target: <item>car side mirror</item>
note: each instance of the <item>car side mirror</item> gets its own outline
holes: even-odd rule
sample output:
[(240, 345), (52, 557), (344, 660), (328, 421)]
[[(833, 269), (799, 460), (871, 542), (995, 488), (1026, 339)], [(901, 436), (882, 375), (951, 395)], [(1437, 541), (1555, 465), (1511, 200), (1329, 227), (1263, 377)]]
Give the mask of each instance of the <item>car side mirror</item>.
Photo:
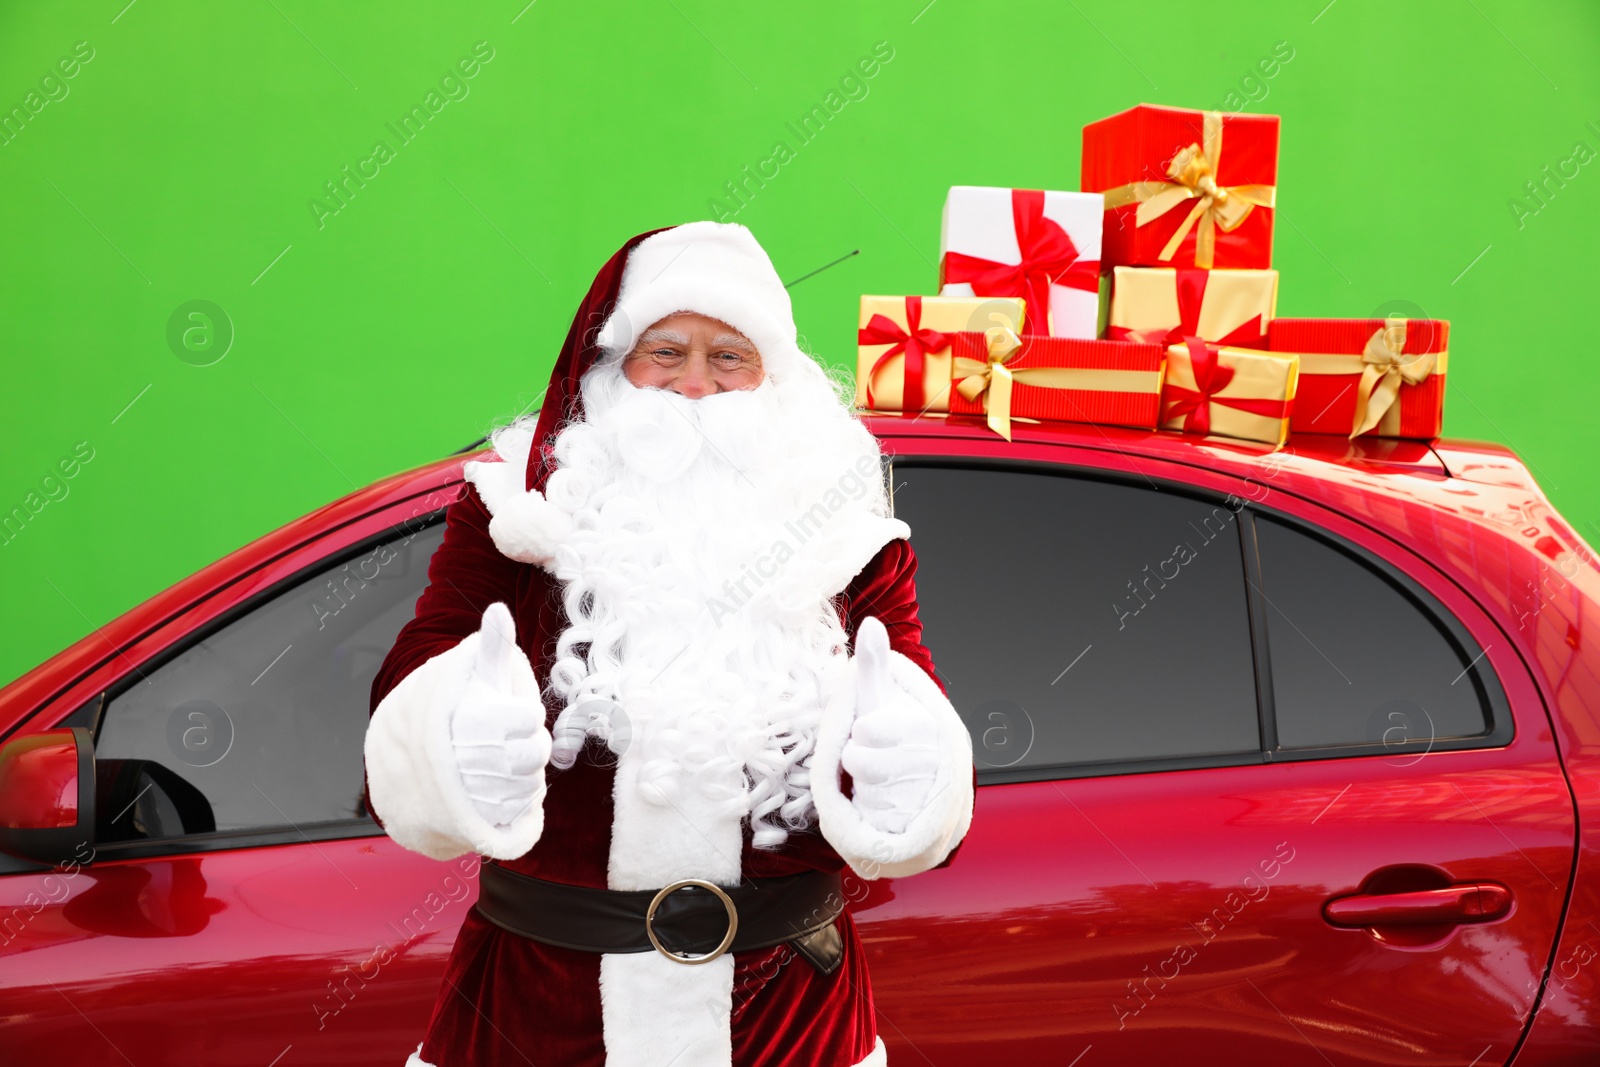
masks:
[(13, 738), (0, 747), (0, 852), (19, 858), (49, 864), (62, 862), (93, 843), (95, 819), (95, 782), (93, 742), (87, 730), (71, 726)]

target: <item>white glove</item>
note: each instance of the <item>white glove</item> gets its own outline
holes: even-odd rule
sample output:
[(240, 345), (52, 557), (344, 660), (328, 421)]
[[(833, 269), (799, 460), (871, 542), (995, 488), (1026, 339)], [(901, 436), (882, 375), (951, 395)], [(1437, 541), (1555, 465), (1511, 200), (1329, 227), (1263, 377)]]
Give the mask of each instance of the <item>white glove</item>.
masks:
[(936, 726), (929, 712), (894, 682), (890, 672), (890, 649), (886, 629), (878, 619), (868, 616), (857, 629), (854, 661), (857, 666), (857, 705), (851, 733), (842, 749), (840, 763), (853, 779), (853, 803), (867, 823), (882, 833), (902, 833), (927, 803), (940, 765)]
[(498, 602), (486, 608), (478, 635), (479, 641), (473, 674), (450, 720), (451, 739), (464, 787), (475, 809), (486, 821), (498, 827), (506, 826), (544, 800), (546, 763), (550, 760), (552, 740), (545, 723), (545, 710), (523, 654), (515, 643), (515, 624), (507, 606)]

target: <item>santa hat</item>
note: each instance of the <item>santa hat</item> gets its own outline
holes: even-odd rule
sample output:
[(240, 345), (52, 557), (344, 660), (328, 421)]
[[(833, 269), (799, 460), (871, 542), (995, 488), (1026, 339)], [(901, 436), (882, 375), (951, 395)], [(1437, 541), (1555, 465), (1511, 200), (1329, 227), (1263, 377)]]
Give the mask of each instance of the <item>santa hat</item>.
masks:
[[(689, 310), (727, 322), (755, 343), (767, 373), (780, 380), (807, 357), (799, 349), (789, 296), (767, 255), (746, 227), (738, 224), (703, 221), (650, 231), (631, 238), (600, 269), (578, 309), (557, 358), (532, 436), (499, 463), (468, 462), (464, 470), (493, 516), (489, 532), (504, 555), (525, 562), (545, 564), (564, 535), (567, 518), (542, 497), (554, 465), (553, 441), (562, 425), (582, 417), (580, 380), (599, 360), (625, 356), (643, 332), (666, 315)], [(521, 491), (510, 480), (507, 464), (523, 460), (522, 447), (527, 448)]]
[(744, 225), (704, 221), (681, 225), (658, 233), (641, 242), (628, 256), (616, 307), (600, 331), (598, 343), (610, 355), (629, 353), (642, 333), (658, 320), (677, 312), (692, 311), (726, 322), (750, 339), (761, 353), (766, 373), (781, 376), (791, 368), (796, 349), (796, 331), (789, 296), (766, 253)]
[(791, 372), (797, 358), (807, 358), (799, 351), (789, 295), (771, 261), (749, 230), (740, 224), (700, 221), (652, 231), (633, 237), (603, 265), (577, 313), (556, 362), (534, 433), (525, 487), (542, 491), (549, 474), (549, 444), (562, 424), (582, 416), (579, 381), (603, 357), (619, 358), (632, 350), (640, 335), (658, 320), (677, 312), (692, 311), (724, 321), (748, 337), (761, 353), (766, 373), (779, 377)]

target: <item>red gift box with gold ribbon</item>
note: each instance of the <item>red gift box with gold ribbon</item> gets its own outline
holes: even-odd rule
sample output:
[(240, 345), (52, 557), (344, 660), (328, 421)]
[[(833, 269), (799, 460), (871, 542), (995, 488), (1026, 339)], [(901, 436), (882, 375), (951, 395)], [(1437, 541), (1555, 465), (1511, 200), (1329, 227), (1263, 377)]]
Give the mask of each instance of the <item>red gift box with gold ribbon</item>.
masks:
[(1185, 343), (1169, 346), (1160, 428), (1194, 434), (1229, 436), (1280, 445), (1288, 438), (1291, 412), (1298, 402), (1296, 393), (1299, 368), (1298, 355), (1221, 346), (1190, 337)]
[(1449, 324), (1446, 320), (1289, 318), (1273, 320), (1268, 331), (1271, 350), (1300, 354), (1300, 386), (1291, 424), (1295, 432), (1431, 439), (1441, 433), (1448, 355)]
[(949, 189), (941, 218), (940, 295), (1014, 297), (1026, 300), (1032, 333), (1093, 339), (1099, 332), (1102, 200), (1094, 194), (957, 185)]
[(1192, 335), (1216, 343), (1248, 348), (1267, 348), (1267, 328), (1275, 314), (1278, 276), (1275, 270), (1224, 270), (1210, 271), (1188, 268), (1145, 268), (1120, 266), (1113, 269), (1107, 338), (1176, 345)]
[(1081, 189), (1104, 193), (1102, 260), (1108, 265), (1265, 269), (1271, 266), (1279, 136), (1279, 116), (1223, 113), (1143, 104), (1084, 127), (1081, 172)]
[(1022, 337), (998, 327), (981, 333), (957, 333), (952, 342), (954, 387), (950, 395), (950, 414), (985, 414), (991, 429), (1009, 441), (1011, 419), (1084, 422), (1154, 429), (1158, 421), (1166, 355), (1162, 346), (1157, 344), (1030, 335)]
[(1024, 328), (1025, 306), (1020, 299), (969, 297), (863, 296), (860, 301), (856, 406), (863, 409), (917, 414), (948, 411), (951, 382), (951, 341), (960, 331), (982, 331), (998, 324), (1019, 332)]

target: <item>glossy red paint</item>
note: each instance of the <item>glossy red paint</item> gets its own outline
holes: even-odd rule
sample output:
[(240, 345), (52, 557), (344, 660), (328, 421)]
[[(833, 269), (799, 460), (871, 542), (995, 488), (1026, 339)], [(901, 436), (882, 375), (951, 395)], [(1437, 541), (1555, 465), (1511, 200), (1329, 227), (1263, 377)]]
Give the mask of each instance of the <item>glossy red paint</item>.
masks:
[[(476, 894), (476, 858), (436, 864), (380, 837), (69, 866), (44, 875), (0, 877), (0, 914), (12, 916), (0, 968), (1, 1038), (7, 1063), (134, 1064), (272, 1064), (401, 1064), (419, 1040), (455, 935)], [(28, 883), (36, 904), (27, 905), (18, 883)]]
[(71, 730), (51, 730), (15, 739), (0, 751), (0, 827), (31, 829), (50, 829), (75, 826), (78, 820), (78, 754)]
[[(1015, 443), (1000, 442), (976, 419), (869, 419), (890, 454), (1007, 459), (1130, 474), (1210, 489), (1309, 521), (1397, 565), (1441, 601), (1474, 636), (1507, 692), (1517, 730), (1507, 747), (983, 786), (976, 819), (957, 865), (854, 894), (890, 1059), (955, 1065), (1104, 1063), (1461, 1064), (1576, 1065), (1600, 1061), (1600, 670), (1585, 627), (1600, 598), (1600, 567), (1511, 453), (1494, 445), (1296, 438), (1281, 454), (1247, 443), (1068, 424), (1015, 426)], [(377, 836), (97, 863), (88, 854), (53, 870), (0, 876), (0, 1043), (22, 1060), (160, 1063), (399, 1063), (416, 1043), (455, 929), (470, 901), (475, 864), (433, 864)], [(172, 587), (0, 691), (0, 731), (44, 731), (174, 642), (323, 558), (448, 502), (458, 490), (460, 456), (385, 481), (287, 526)], [(1420, 893), (1461, 884), (1504, 887), (1507, 913), (1343, 928), (1326, 921), (1328, 902), (1365, 893)]]

